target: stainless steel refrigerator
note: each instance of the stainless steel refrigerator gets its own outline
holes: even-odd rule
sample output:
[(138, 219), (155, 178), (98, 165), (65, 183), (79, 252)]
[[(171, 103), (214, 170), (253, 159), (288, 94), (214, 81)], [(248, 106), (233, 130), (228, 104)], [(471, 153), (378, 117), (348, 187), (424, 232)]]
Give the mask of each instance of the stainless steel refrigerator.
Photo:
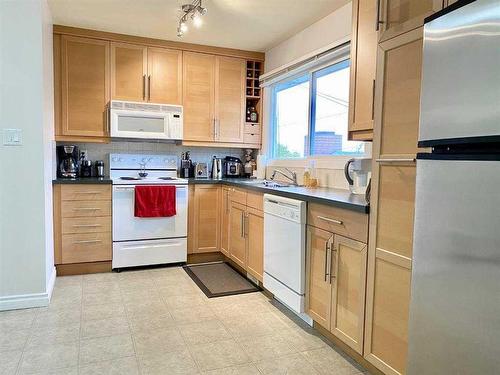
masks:
[(425, 20), (419, 146), (431, 148), (432, 152), (417, 154), (416, 200), (409, 333), (408, 375), (455, 374), (500, 374), (500, 0), (460, 1)]

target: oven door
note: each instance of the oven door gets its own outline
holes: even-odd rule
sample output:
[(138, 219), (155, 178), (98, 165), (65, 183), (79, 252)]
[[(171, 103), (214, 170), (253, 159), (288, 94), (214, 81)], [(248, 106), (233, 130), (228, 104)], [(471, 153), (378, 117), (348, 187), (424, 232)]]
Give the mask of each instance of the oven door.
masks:
[(134, 216), (135, 194), (135, 187), (130, 185), (113, 185), (113, 241), (148, 240), (155, 239), (178, 238), (187, 236), (187, 217), (188, 189), (186, 185), (176, 185), (176, 215), (171, 217), (159, 218), (138, 218)]
[(170, 123), (170, 114), (166, 112), (151, 112), (124, 110), (110, 109), (111, 125), (111, 137), (122, 138), (134, 138), (157, 139), (170, 139), (169, 129)]

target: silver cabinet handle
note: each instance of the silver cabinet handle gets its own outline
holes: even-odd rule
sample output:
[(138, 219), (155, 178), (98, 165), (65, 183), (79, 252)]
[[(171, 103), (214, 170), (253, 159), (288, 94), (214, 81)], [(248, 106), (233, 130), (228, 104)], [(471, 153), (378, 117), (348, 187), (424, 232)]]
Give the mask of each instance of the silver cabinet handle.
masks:
[(416, 162), (416, 159), (414, 158), (392, 158), (383, 159), (385, 158), (380, 158), (375, 160), (378, 163), (412, 163)]
[(343, 221), (338, 220), (329, 218), (327, 217), (321, 216), (317, 216), (318, 219), (322, 220), (339, 225), (343, 225)]
[(377, 80), (373, 79), (372, 84), (372, 116), (372, 120), (374, 120), (375, 108), (374, 109), (375, 101), (375, 95), (376, 85), (376, 81)]
[(377, 5), (376, 14), (376, 23), (375, 27), (376, 31), (379, 31), (380, 27), (379, 26), (384, 23), (384, 22), (380, 20), (380, 0), (377, 0), (377, 2), (376, 7)]
[(243, 237), (244, 239), (244, 212), (241, 212), (241, 217), (240, 221), (241, 229), (240, 237)]
[(143, 101), (147, 100), (146, 99), (146, 76), (144, 73), (143, 78)]
[(151, 88), (151, 75), (149, 75), (148, 78), (148, 102), (151, 98), (151, 94), (150, 96)]
[(226, 213), (229, 213), (230, 212), (229, 199), (229, 188), (226, 192)]
[(332, 236), (329, 241), (330, 241), (330, 249), (329, 254), (330, 252), (330, 262), (329, 266), (330, 272), (330, 285), (332, 279), (336, 278), (336, 273), (334, 274), (333, 270), (332, 272), (333, 262), (333, 253), (337, 253), (337, 249), (333, 246), (333, 240), (334, 236), (332, 234)]
[(216, 120), (217, 119), (213, 118), (213, 130), (214, 140), (218, 139), (217, 138)]
[(327, 282), (328, 274), (328, 261), (329, 245), (329, 241), (328, 239), (325, 243), (325, 255), (324, 264), (325, 262), (324, 271), (324, 281)]
[(244, 237), (247, 238), (249, 233), (249, 218), (248, 213), (245, 214), (244, 225)]
[(72, 243), (77, 244), (95, 243), (99, 243), (103, 241), (101, 240), (97, 240), (97, 239), (95, 240), (85, 240), (75, 241)]
[(100, 227), (103, 225), (99, 224), (74, 224), (73, 227), (86, 227), (93, 228)]
[(76, 210), (81, 211), (88, 211), (101, 210), (101, 208), (100, 208), (94, 207), (96, 208), (73, 208), (73, 210), (78, 211)]
[(86, 191), (82, 192), (78, 192), (75, 194), (99, 194), (102, 192), (96, 191)]

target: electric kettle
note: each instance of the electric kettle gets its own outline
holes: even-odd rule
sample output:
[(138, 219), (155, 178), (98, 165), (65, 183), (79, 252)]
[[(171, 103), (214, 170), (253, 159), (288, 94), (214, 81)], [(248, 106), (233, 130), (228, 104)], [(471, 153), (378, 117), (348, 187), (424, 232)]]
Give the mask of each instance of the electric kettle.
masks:
[(365, 194), (369, 185), (371, 177), (371, 159), (365, 158), (354, 158), (349, 160), (348, 160), (344, 167), (344, 171), (346, 179), (349, 184), (349, 188), (352, 194)]
[(213, 179), (222, 179), (223, 174), (222, 163), (222, 159), (218, 158), (215, 155), (212, 160), (212, 165), (210, 174), (210, 178)]

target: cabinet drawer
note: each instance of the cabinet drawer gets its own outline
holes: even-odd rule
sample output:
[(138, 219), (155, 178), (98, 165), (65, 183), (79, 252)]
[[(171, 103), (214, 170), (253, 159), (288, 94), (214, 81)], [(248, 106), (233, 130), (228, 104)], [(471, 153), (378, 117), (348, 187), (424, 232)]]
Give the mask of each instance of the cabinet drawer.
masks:
[(246, 191), (234, 188), (231, 188), (230, 191), (230, 195), (229, 195), (231, 202), (236, 202), (246, 206), (247, 203), (247, 193)]
[(62, 220), (62, 234), (69, 234), (92, 233), (96, 233), (111, 232), (111, 217), (100, 217), (78, 218), (67, 218)]
[(244, 129), (246, 134), (261, 134), (261, 129), (260, 124), (250, 124), (248, 123), (246, 124)]
[(247, 206), (250, 207), (254, 208), (258, 210), (263, 211), (263, 194), (261, 193), (249, 191), (247, 193)]
[(308, 211), (307, 224), (334, 233), (366, 243), (367, 243), (368, 233), (368, 215), (361, 213), (345, 209), (311, 203), (308, 207)]
[(261, 142), (261, 138), (260, 134), (251, 133), (247, 133), (245, 134), (244, 135), (244, 143), (249, 144), (260, 144)]
[(86, 200), (90, 201), (101, 200), (111, 200), (111, 185), (82, 184), (81, 184), (79, 185), (63, 185), (61, 188), (61, 201), (69, 201)]
[(71, 234), (62, 236), (62, 264), (101, 261), (109, 261), (112, 257), (111, 233)]
[(61, 214), (62, 218), (90, 217), (107, 216), (111, 216), (111, 201), (101, 200), (103, 201), (68, 201), (62, 202), (61, 209)]

